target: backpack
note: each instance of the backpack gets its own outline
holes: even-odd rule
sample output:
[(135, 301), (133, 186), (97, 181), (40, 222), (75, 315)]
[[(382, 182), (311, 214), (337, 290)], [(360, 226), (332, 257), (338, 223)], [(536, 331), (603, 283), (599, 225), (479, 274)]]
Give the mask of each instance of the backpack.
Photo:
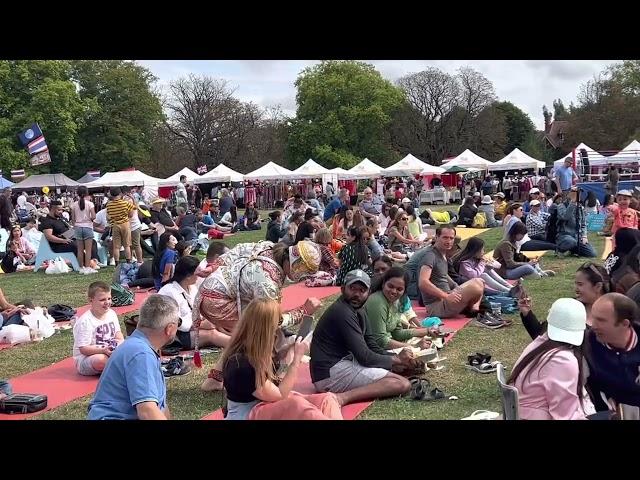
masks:
[(472, 228), (486, 228), (487, 226), (487, 221), (486, 214), (483, 212), (478, 212), (474, 217), (472, 224)]
[(132, 305), (134, 302), (135, 293), (125, 288), (117, 283), (112, 283), (111, 288), (112, 302), (112, 306), (118, 307), (123, 306)]
[(47, 406), (48, 400), (46, 395), (25, 393), (19, 394), (11, 394), (0, 401), (0, 413), (11, 414), (22, 414), (33, 413), (45, 409)]
[(49, 315), (54, 318), (55, 322), (71, 320), (76, 314), (76, 310), (68, 305), (59, 304), (55, 304), (50, 306), (47, 310)]

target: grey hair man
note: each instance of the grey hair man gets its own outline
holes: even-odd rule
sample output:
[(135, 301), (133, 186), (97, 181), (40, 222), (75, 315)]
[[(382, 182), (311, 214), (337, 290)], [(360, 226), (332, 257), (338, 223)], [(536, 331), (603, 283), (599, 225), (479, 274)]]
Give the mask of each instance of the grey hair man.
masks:
[(170, 418), (166, 395), (166, 386), (161, 364), (159, 352), (163, 346), (174, 341), (180, 322), (179, 306), (173, 298), (152, 293), (145, 301), (140, 309), (140, 314), (136, 330), (121, 345), (116, 348), (102, 374), (95, 394), (89, 406), (88, 420), (104, 419), (139, 420), (165, 420)]

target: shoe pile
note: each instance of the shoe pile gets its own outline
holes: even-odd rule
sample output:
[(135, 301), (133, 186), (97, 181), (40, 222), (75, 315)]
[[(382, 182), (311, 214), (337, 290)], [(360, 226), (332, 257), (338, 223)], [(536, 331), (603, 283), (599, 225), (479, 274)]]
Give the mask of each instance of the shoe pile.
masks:
[(176, 357), (163, 364), (161, 368), (165, 377), (180, 376), (185, 375), (191, 372), (191, 367), (185, 364), (183, 358), (180, 357)]
[(475, 325), (485, 328), (494, 329), (498, 329), (512, 324), (512, 321), (503, 319), (500, 315), (493, 314), (493, 313), (488, 311), (486, 312), (482, 312), (477, 315), (474, 321)]
[(94, 269), (90, 267), (81, 267), (79, 271), (80, 274), (86, 275), (98, 273), (98, 270)]

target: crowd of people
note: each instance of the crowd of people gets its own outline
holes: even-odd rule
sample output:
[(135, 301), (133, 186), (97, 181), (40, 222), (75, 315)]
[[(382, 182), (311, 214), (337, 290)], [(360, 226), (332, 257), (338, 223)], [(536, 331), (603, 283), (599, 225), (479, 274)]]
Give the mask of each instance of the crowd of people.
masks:
[[(640, 348), (637, 337), (640, 332), (640, 237), (630, 200), (631, 192), (621, 191), (605, 211), (612, 216), (613, 250), (602, 266), (588, 262), (575, 273), (575, 299), (556, 299), (543, 323), (538, 320), (521, 279), (542, 279), (556, 274), (522, 252), (554, 249), (562, 255), (595, 256), (585, 229), (585, 209), (592, 207), (559, 175), (559, 192), (548, 203), (534, 187), (525, 203), (508, 202), (506, 192), (468, 195), (459, 211), (447, 214), (450, 223), (440, 223), (438, 212), (419, 210), (418, 195), (382, 198), (367, 187), (354, 206), (348, 191), (341, 188), (325, 206), (321, 199), (294, 195), (270, 215), (263, 242), (239, 244), (229, 250), (222, 242), (211, 241), (204, 260), (195, 259), (191, 249), (201, 232), (216, 240), (240, 230), (262, 230), (262, 220), (252, 201), (245, 202), (245, 215), (238, 219), (237, 202), (222, 190), (218, 203), (203, 197), (203, 208), (196, 208), (178, 188), (175, 212), (168, 211), (162, 198), (151, 199), (149, 208), (127, 188), (112, 188), (105, 208), (98, 210), (85, 190), (79, 189), (77, 198), (69, 207), (74, 241), (64, 235), (61, 204), (50, 202), (48, 215), (40, 221), (40, 230), (52, 247), (76, 252), (87, 274), (93, 267), (96, 225), (111, 237), (111, 255), (115, 263), (123, 250), (126, 263), (143, 262), (134, 233), (145, 222), (156, 238), (150, 272), (157, 294), (150, 295), (142, 306), (133, 334), (125, 341), (111, 303), (110, 285), (94, 281), (88, 288), (89, 310), (75, 321), (73, 354), (79, 375), (100, 375), (98, 387), (89, 407), (89, 419), (171, 419), (164, 376), (185, 374), (190, 367), (167, 368), (158, 353), (172, 345), (183, 351), (213, 346), (224, 349), (200, 388), (207, 392), (224, 390), (226, 419), (342, 419), (340, 407), (354, 402), (405, 395), (413, 388), (409, 378), (422, 368), (412, 348), (432, 349), (443, 330), (424, 324), (412, 308), (412, 299), (426, 308), (426, 317), (451, 318), (461, 314), (475, 319), (477, 325), (493, 329), (513, 324), (494, 311), (486, 297), (499, 294), (517, 301), (523, 323), (532, 340), (513, 367), (508, 383), (518, 388), (522, 419), (640, 418)], [(303, 282), (309, 287), (339, 285), (340, 297), (323, 311), (309, 340), (289, 331), (323, 305), (311, 295), (300, 307), (284, 312), (281, 307), (282, 290), (288, 281)], [(504, 237), (490, 257), (481, 239), (473, 237), (461, 248), (457, 229), (477, 225), (479, 212), (487, 223), (504, 229)], [(297, 373), (307, 354), (312, 382), (317, 393), (310, 395), (294, 392)], [(3, 322), (12, 321), (23, 307), (10, 305), (2, 296)], [(25, 236), (16, 232), (14, 242)]]

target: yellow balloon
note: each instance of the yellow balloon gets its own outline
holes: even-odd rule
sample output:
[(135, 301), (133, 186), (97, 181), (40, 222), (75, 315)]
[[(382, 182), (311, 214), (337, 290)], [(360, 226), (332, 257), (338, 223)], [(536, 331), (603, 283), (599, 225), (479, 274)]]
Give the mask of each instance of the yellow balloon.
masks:
[(42, 189), (42, 191), (44, 194), (48, 194), (50, 190), (48, 186), (44, 186)]

